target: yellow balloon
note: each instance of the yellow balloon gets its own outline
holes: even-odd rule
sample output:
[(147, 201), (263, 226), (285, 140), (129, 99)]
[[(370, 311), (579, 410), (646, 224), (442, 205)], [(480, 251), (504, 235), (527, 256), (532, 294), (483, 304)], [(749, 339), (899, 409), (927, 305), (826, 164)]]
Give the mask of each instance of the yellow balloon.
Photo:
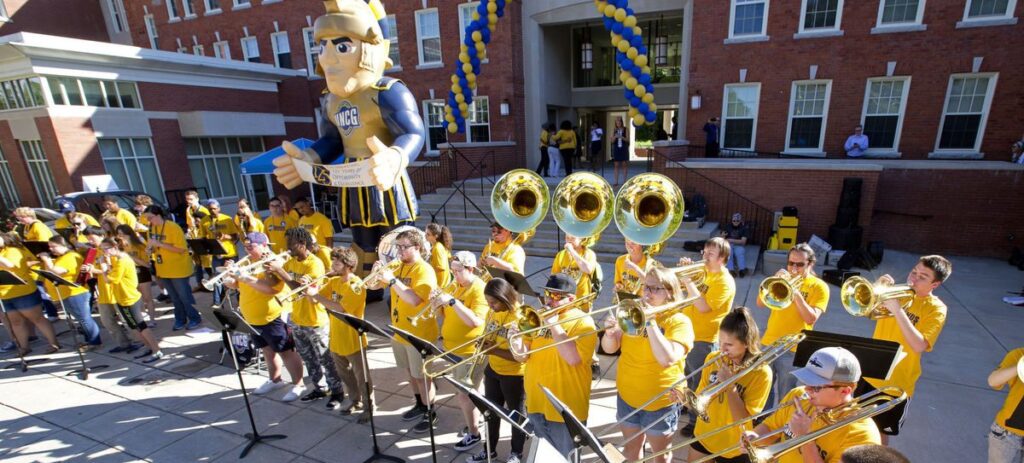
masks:
[(458, 57), (460, 62), (464, 63), (468, 63), (470, 61), (468, 53), (460, 53)]
[(652, 103), (648, 103), (649, 108), (650, 112), (657, 112), (657, 106), (655, 103), (651, 102)]
[(465, 44), (461, 44), (460, 48), (460, 52), (468, 52), (468, 48)]
[(641, 98), (647, 94), (646, 90), (644, 86), (642, 85), (637, 85), (633, 90), (634, 95)]
[(627, 16), (625, 9), (619, 8), (617, 8), (614, 15), (616, 21), (620, 22), (620, 23), (624, 21)]
[(620, 81), (624, 82), (627, 80), (631, 77), (631, 73), (625, 71), (621, 71), (620, 74)]
[(480, 18), (479, 13), (475, 11), (474, 10), (471, 17), (473, 21), (478, 21)]
[(648, 57), (645, 55), (639, 55), (634, 59), (634, 63), (642, 68), (646, 66), (648, 63)]
[(610, 4), (605, 7), (603, 12), (605, 16), (610, 18), (615, 16), (617, 10), (615, 6)]
[(497, 24), (498, 20), (498, 16), (496, 14), (492, 13), (488, 15), (488, 19), (489, 25), (493, 27), (493, 26)]
[(468, 111), (468, 104), (464, 102), (460, 103), (459, 104), (459, 108), (461, 113), (466, 114)]
[(489, 2), (486, 7), (488, 12), (491, 13), (495, 13), (497, 10), (497, 4), (493, 2)]
[(632, 119), (635, 125), (640, 126), (638, 125), (643, 125), (645, 122), (645, 118), (642, 114), (638, 114), (632, 117)]
[(454, 134), (457, 132), (457, 125), (453, 123), (448, 124), (448, 132)]
[(465, 97), (464, 94), (460, 93), (456, 93), (455, 98), (455, 99), (458, 103), (462, 103), (465, 101)]
[(612, 46), (618, 48), (619, 44), (623, 39), (618, 35), (613, 33), (611, 36), (611, 42)]
[(636, 26), (637, 22), (637, 18), (632, 15), (628, 15), (623, 22), (624, 27), (626, 27), (631, 28)]
[(460, 80), (458, 76), (456, 75), (452, 75), (450, 80), (453, 84), (457, 84), (459, 81)]
[(627, 113), (629, 118), (631, 119), (636, 116), (639, 112), (637, 108), (630, 106)]
[(451, 87), (451, 91), (456, 94), (460, 94), (462, 92), (462, 88), (461, 85), (457, 84), (453, 84)]
[(638, 86), (638, 82), (636, 78), (632, 77), (630, 77), (625, 81), (625, 85), (627, 89), (632, 90)]
[(634, 28), (633, 26), (634, 35), (638, 36), (642, 36), (643, 34), (642, 28), (638, 27), (640, 26), (635, 26)]
[(487, 59), (487, 55), (486, 50), (482, 50), (478, 52), (478, 58), (482, 61)]
[(626, 52), (627, 57), (631, 60), (635, 60), (638, 55), (639, 55), (639, 51), (634, 47), (630, 47)]
[(472, 73), (468, 73), (470, 74), (467, 74), (466, 78), (469, 83), (472, 84), (475, 82), (476, 82), (477, 78), (476, 74)]
[(654, 94), (652, 93), (646, 93), (646, 94), (642, 96), (641, 100), (645, 103), (652, 103), (654, 100)]
[(462, 66), (463, 71), (467, 74), (472, 72), (473, 68), (472, 64), (468, 63), (464, 63)]
[(642, 74), (650, 74), (651, 72), (651, 68), (648, 66), (643, 66), (642, 69)]
[(621, 40), (617, 45), (617, 49), (621, 52), (625, 53), (629, 49), (630, 45), (628, 41), (624, 40)]
[(450, 113), (445, 116), (445, 120), (451, 123), (456, 121), (453, 115), (449, 112)]
[(474, 31), (472, 34), (472, 38), (474, 42), (481, 42), (482, 38), (482, 35), (480, 31)]
[(482, 42), (476, 42), (475, 45), (476, 50), (477, 48), (478, 54), (484, 51), (485, 51), (486, 47), (484, 43)]

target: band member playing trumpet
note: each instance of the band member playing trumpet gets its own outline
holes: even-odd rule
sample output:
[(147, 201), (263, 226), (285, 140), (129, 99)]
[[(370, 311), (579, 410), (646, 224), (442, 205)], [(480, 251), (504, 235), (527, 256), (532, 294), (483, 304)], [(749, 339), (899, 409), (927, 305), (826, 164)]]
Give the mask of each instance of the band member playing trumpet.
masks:
[[(328, 347), (329, 335), (328, 330), (329, 318), (322, 305), (308, 298), (303, 297), (293, 302), (289, 323), (294, 339), (296, 348), (305, 365), (310, 380), (311, 390), (301, 398), (303, 403), (318, 400), (328, 396), (319, 386), (320, 380), (326, 376), (327, 384), (332, 397), (343, 396), (344, 392), (341, 380)], [(279, 261), (269, 263), (269, 269), (291, 289), (296, 289), (322, 279), (326, 273), (322, 261), (309, 250), (316, 244), (313, 235), (304, 228), (299, 227), (286, 232), (287, 245), (292, 257), (282, 265)], [(291, 396), (286, 396), (284, 401), (290, 401)]]
[[(878, 319), (872, 338), (900, 343), (907, 356), (896, 365), (888, 380), (866, 379), (860, 382), (857, 389), (858, 395), (887, 386), (895, 386), (905, 390), (908, 399), (887, 412), (874, 416), (874, 420), (882, 434), (882, 443), (888, 446), (888, 436), (898, 435), (914, 392), (916, 382), (921, 374), (921, 357), (923, 353), (931, 351), (946, 321), (947, 307), (933, 292), (952, 274), (952, 264), (940, 255), (922, 256), (907, 276), (906, 283), (914, 293), (910, 306), (905, 311), (901, 308), (899, 299), (891, 298), (882, 302), (892, 316)], [(878, 278), (878, 285), (894, 285), (894, 279), (887, 274)]]
[[(44, 284), (52, 300), (57, 301), (62, 300), (65, 309), (81, 327), (86, 341), (77, 348), (81, 351), (92, 351), (102, 344), (99, 327), (91, 315), (89, 303), (90, 296), (88, 287), (73, 287), (62, 285), (56, 287), (47, 279)], [(63, 236), (55, 235), (49, 239), (50, 253), (38, 255), (42, 268), (67, 280), (75, 280), (82, 266), (84, 259), (82, 255), (72, 250)]]
[[(438, 328), (435, 315), (429, 311), (413, 325), (412, 318), (421, 312), (429, 302), (430, 295), (436, 287), (437, 279), (432, 267), (422, 257), (423, 242), (419, 231), (408, 230), (398, 234), (394, 241), (401, 264), (395, 272), (385, 268), (380, 270), (379, 280), (390, 285), (391, 297), (391, 323), (395, 326), (425, 340), (432, 341), (438, 339)], [(406, 373), (416, 398), (416, 404), (401, 415), (404, 421), (421, 420), (412, 430), (421, 434), (427, 432), (437, 421), (436, 413), (431, 416), (427, 415), (428, 405), (433, 403), (434, 393), (433, 382), (423, 374), (423, 359), (420, 352), (396, 336), (392, 343), (395, 358), (398, 368)], [(377, 271), (383, 264), (379, 262), (374, 265), (373, 271)]]
[[(711, 435), (711, 431), (761, 412), (766, 405), (772, 382), (771, 367), (766, 363), (737, 380), (732, 387), (712, 398), (707, 407), (706, 413), (710, 421), (697, 420), (694, 433), (698, 436), (708, 434), (706, 438), (692, 444), (687, 460), (692, 462), (711, 454), (720, 452), (735, 444), (740, 437), (741, 429), (737, 427)], [(748, 308), (738, 307), (729, 312), (722, 321), (719, 332), (719, 351), (708, 354), (704, 362), (710, 361), (722, 353), (725, 357), (702, 371), (698, 393), (728, 379), (741, 370), (745, 364), (761, 353), (758, 327)], [(737, 451), (716, 458), (720, 462), (748, 461), (746, 456)]]
[[(617, 421), (627, 420), (620, 426), (623, 436), (632, 436), (655, 421), (659, 422), (639, 436), (625, 443), (624, 455), (630, 460), (640, 459), (646, 440), (654, 453), (663, 450), (670, 444), (678, 423), (678, 406), (667, 395), (648, 405), (642, 405), (671, 385), (683, 375), (684, 360), (694, 341), (693, 327), (689, 319), (678, 310), (661, 312), (647, 321), (642, 334), (634, 335), (623, 332), (616, 317), (605, 317), (604, 324), (607, 328), (601, 342), (604, 352), (621, 350), (616, 381), (618, 390)], [(682, 300), (683, 292), (676, 277), (669, 269), (653, 268), (645, 272), (642, 291), (643, 301), (651, 308)], [(671, 452), (654, 460), (659, 463), (671, 461)], [(644, 407), (642, 411), (636, 412), (637, 407)]]
[(95, 263), (83, 266), (84, 271), (97, 275), (104, 275), (112, 293), (119, 317), (128, 329), (135, 330), (143, 341), (148, 349), (145, 353), (135, 357), (137, 359), (145, 357), (142, 362), (146, 364), (156, 362), (164, 357), (157, 338), (142, 316), (141, 294), (137, 289), (138, 283), (134, 260), (124, 251), (129, 247), (127, 242), (119, 238), (105, 238), (100, 245), (100, 249), (103, 253), (103, 257)]
[[(285, 287), (284, 283), (270, 271), (257, 269), (253, 273), (232, 275), (224, 279), (224, 286), (239, 290), (239, 307), (243, 318), (259, 332), (259, 336), (253, 337), (253, 344), (262, 350), (268, 366), (268, 380), (253, 391), (254, 395), (264, 395), (289, 384), (283, 381), (281, 372), (282, 364), (287, 369), (291, 381), (289, 395), (297, 398), (303, 391), (303, 370), (302, 359), (295, 350), (295, 345), (291, 330), (281, 318), (283, 307), (276, 297)], [(271, 253), (268, 236), (262, 233), (250, 233), (245, 238), (244, 247), (250, 259), (254, 262), (258, 262)]]
[[(751, 431), (745, 431), (740, 439), (742, 445), (746, 446), (755, 442), (761, 446), (771, 440), (779, 439), (779, 435), (763, 439), (759, 438), (773, 430), (785, 429), (780, 438), (787, 440), (808, 434), (827, 425), (824, 412), (843, 407), (853, 401), (853, 391), (860, 377), (861, 370), (858, 359), (846, 349), (835, 347), (826, 347), (812, 354), (805, 367), (792, 372), (803, 385), (790, 391), (780, 402), (786, 404), (793, 402), (793, 406), (785, 406), (769, 416)], [(872, 421), (865, 418), (853, 422), (803, 445), (798, 451), (790, 452), (781, 456), (780, 463), (839, 463), (845, 449), (864, 444), (880, 444), (879, 431)]]
[(14, 233), (0, 234), (0, 270), (11, 272), (26, 283), (17, 285), (0, 285), (0, 297), (5, 315), (5, 322), (9, 321), (11, 330), (23, 355), (27, 355), (30, 351), (29, 347), (30, 324), (35, 326), (47, 340), (49, 345), (46, 353), (53, 353), (60, 349), (52, 325), (43, 314), (41, 308), (42, 300), (29, 265), (30, 253), (16, 246), (17, 239)]
[(271, 243), (271, 248), (274, 253), (280, 253), (286, 250), (286, 241), (285, 234), (286, 230), (297, 227), (297, 219), (286, 213), (282, 199), (278, 198), (273, 198), (269, 201), (270, 215), (264, 220), (265, 232)]
[(185, 233), (179, 225), (165, 219), (165, 212), (162, 207), (154, 205), (148, 207), (144, 214), (151, 225), (148, 242), (155, 262), (156, 276), (164, 282), (164, 286), (174, 305), (174, 322), (173, 330), (192, 329), (200, 326), (201, 316), (194, 306), (195, 300), (189, 287), (189, 279), (194, 273), (193, 263), (189, 253), (185, 239)]
[[(545, 312), (548, 316), (541, 322), (547, 328), (527, 342), (520, 337), (514, 337), (510, 344), (510, 350), (517, 359), (525, 361), (524, 386), (528, 416), (537, 437), (546, 439), (563, 455), (568, 455), (574, 448), (573, 441), (561, 415), (555, 409), (541, 389), (543, 385), (566, 404), (575, 416), (585, 423), (589, 414), (589, 401), (591, 390), (590, 366), (598, 342), (593, 320), (576, 306), (563, 310), (554, 310), (572, 303), (576, 298), (577, 289), (575, 280), (565, 273), (557, 273), (550, 276), (543, 288), (545, 292)], [(528, 353), (554, 343), (561, 343), (554, 348)], [(560, 321), (570, 318), (576, 320), (564, 324)]]
[[(485, 332), (497, 330), (495, 338), (483, 341), (480, 348), (488, 351), (488, 363), (484, 371), (484, 390), (485, 398), (509, 411), (524, 415), (524, 391), (523, 376), (526, 366), (515, 358), (509, 349), (509, 329), (518, 323), (521, 317), (519, 301), (520, 295), (509, 282), (495, 277), (484, 286), (484, 295), (491, 312)], [(482, 463), (497, 459), (496, 450), (500, 434), (500, 419), (496, 416), (488, 416), (487, 421), (488, 448), (492, 449), (490, 456), (484, 450), (468, 458), (466, 463)], [(523, 456), (523, 449), (526, 435), (513, 428), (511, 440), (511, 453), (508, 462), (520, 461)]]
[[(215, 199), (209, 199), (206, 204), (211, 214), (202, 219), (200, 223), (200, 230), (204, 238), (217, 240), (225, 252), (224, 254), (211, 256), (208, 272), (211, 276), (217, 274), (216, 269), (223, 266), (226, 260), (234, 260), (238, 257), (235, 245), (239, 235), (239, 231), (231, 217), (222, 213), (220, 203)], [(219, 283), (213, 287), (213, 308), (220, 308), (224, 295), (223, 286)]]
[[(360, 351), (360, 336), (351, 326), (336, 317), (330, 317), (330, 340), (329, 347), (334, 364), (349, 400), (343, 403), (344, 395), (332, 394), (326, 406), (330, 411), (339, 409), (342, 416), (360, 412), (357, 422), (362, 423), (369, 421), (369, 411), (365, 405), (373, 403), (372, 398), (365, 395), (367, 390), (372, 391), (372, 387), (366, 387), (370, 378), (364, 377), (364, 368)], [(332, 266), (330, 273), (334, 275), (320, 288), (310, 285), (307, 289), (306, 296), (321, 304), (327, 309), (347, 314), (359, 318), (364, 318), (366, 302), (366, 292), (363, 286), (363, 281), (354, 273), (358, 263), (358, 258), (355, 252), (349, 248), (337, 247), (331, 251)], [(366, 348), (365, 338), (362, 346)]]
[[(828, 285), (816, 276), (813, 269), (816, 259), (814, 250), (806, 243), (800, 243), (789, 250), (785, 269), (780, 269), (775, 276), (785, 278), (793, 278), (798, 277), (802, 279), (797, 291), (792, 291), (792, 304), (781, 310), (771, 310), (762, 342), (767, 347), (783, 336), (799, 333), (803, 330), (811, 330), (818, 319), (826, 311), (830, 295)], [(791, 375), (796, 349), (795, 345), (792, 350), (776, 359), (772, 364), (774, 385), (768, 403), (781, 397), (796, 386), (795, 377)], [(759, 307), (766, 307), (764, 301), (759, 297), (756, 302)]]
[(490, 227), (491, 240), (485, 245), (481, 254), (481, 264), (485, 267), (491, 267), (523, 274), (525, 267), (526, 254), (521, 245), (515, 243), (513, 239), (512, 232), (505, 228), (497, 222), (493, 222)]
[(442, 287), (448, 284), (452, 276), (449, 264), (451, 259), (452, 237), (450, 230), (446, 226), (436, 223), (429, 223), (425, 229), (425, 235), (428, 241), (431, 245), (431, 253), (429, 261), (435, 272), (438, 286)]
[(643, 246), (632, 241), (626, 238), (625, 243), (626, 254), (620, 256), (616, 259), (615, 264), (614, 285), (615, 291), (633, 294), (638, 296), (642, 296), (642, 286), (641, 281), (644, 279), (650, 260), (644, 252)]
[(998, 366), (988, 377), (988, 385), (994, 389), (1001, 390), (1005, 385), (1009, 385), (1009, 391), (1001, 408), (996, 415), (988, 436), (988, 463), (1020, 462), (1024, 453), (1024, 416), (1022, 416), (1024, 400), (1024, 379), (1021, 375), (1022, 358), (1024, 358), (1024, 348), (1018, 348), (1008, 352)]

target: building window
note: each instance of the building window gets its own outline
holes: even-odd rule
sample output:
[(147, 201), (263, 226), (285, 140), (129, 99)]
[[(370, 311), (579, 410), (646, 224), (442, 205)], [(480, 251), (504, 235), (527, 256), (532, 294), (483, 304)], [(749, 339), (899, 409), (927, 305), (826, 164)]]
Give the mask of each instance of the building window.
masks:
[(862, 121), (864, 135), (868, 137), (870, 151), (889, 152), (894, 152), (898, 150), (899, 141), (910, 83), (909, 77), (899, 77), (895, 78), (886, 78), (868, 79)]
[(144, 18), (145, 25), (151, 49), (158, 49), (157, 43), (156, 39), (158, 38), (157, 30), (155, 25), (155, 21), (153, 15), (145, 15)]
[[(601, 25), (586, 25), (572, 29), (572, 79), (574, 88), (599, 87), (610, 87), (623, 85), (620, 79), (621, 70), (616, 59), (617, 49), (612, 46), (610, 36)], [(682, 64), (682, 17), (660, 17), (652, 20), (641, 20), (636, 24), (644, 31), (643, 42), (651, 47), (652, 51), (660, 49), (663, 53), (649, 56), (653, 83), (680, 83)]]
[(197, 56), (203, 56), (205, 55), (204, 50), (204, 46), (198, 44), (193, 46), (193, 54)]
[(724, 95), (723, 121), (721, 147), (727, 149), (753, 151), (756, 137), (756, 125), (758, 116), (760, 84), (729, 84), (725, 86)]
[(247, 8), (251, 6), (251, 0), (233, 0), (233, 9)]
[(194, 2), (194, 0), (182, 0), (182, 4), (184, 12), (184, 16), (187, 18), (192, 18), (196, 17)]
[(831, 81), (805, 81), (801, 82), (794, 82), (792, 89), (787, 138), (787, 151), (810, 153), (818, 153), (822, 151), (829, 101)]
[(43, 95), (42, 86), (39, 77), (32, 77), (28, 78), (14, 79), (0, 82), (0, 110), (5, 110), (29, 108), (34, 107), (45, 106), (46, 101)]
[(417, 37), (420, 65), (435, 64), (439, 64), (442, 62), (441, 41), (439, 32), (438, 11), (435, 7), (430, 9), (421, 10), (415, 11)]
[(475, 142), (477, 143), (490, 142), (489, 113), (489, 102), (488, 97), (483, 97), (477, 96), (469, 107), (468, 111), (469, 117), (467, 120), (467, 142)]
[(141, 109), (141, 104), (137, 87), (134, 82), (114, 81), (104, 81), (66, 77), (47, 76), (47, 81), (54, 105), (86, 106), (129, 109)]
[(220, 198), (240, 197), (246, 195), (240, 169), (241, 160), (249, 155), (261, 154), (264, 150), (262, 137), (232, 137), (204, 138), (185, 138), (185, 148), (194, 187), (207, 189), (211, 197)]
[(20, 146), (38, 198), (41, 204), (45, 207), (53, 207), (53, 200), (58, 194), (54, 179), (40, 140), (21, 140)]
[(151, 139), (147, 138), (99, 138), (97, 141), (106, 171), (120, 187), (143, 192), (162, 202), (164, 201), (164, 190), (158, 164), (155, 157)]
[(982, 19), (1012, 18), (1016, 0), (967, 0), (965, 15), (965, 20)]
[(878, 25), (883, 26), (916, 24), (920, 24), (922, 21), (924, 8), (921, 0), (882, 0), (880, 3), (880, 8)]
[(21, 204), (17, 189), (10, 171), (9, 165), (2, 151), (0, 151), (0, 206), (4, 207), (8, 209), (13, 209), (20, 206)]
[(124, 8), (121, 0), (108, 0), (108, 7), (110, 12), (111, 18), (115, 33), (120, 33), (126, 30), (124, 22)]
[[(480, 3), (478, 0), (473, 2), (465, 3), (459, 5), (460, 33), (460, 44), (463, 44), (465, 40), (465, 28), (472, 22), (474, 13), (476, 13)], [(485, 58), (482, 62), (487, 63), (489, 60)], [(484, 18), (485, 22), (486, 18)]]
[(447, 133), (443, 126), (444, 116), (444, 100), (423, 100), (424, 120), (426, 124), (427, 132), (427, 151), (435, 154), (438, 150), (438, 144), (443, 143), (447, 141)]
[(292, 69), (290, 47), (287, 32), (278, 32), (271, 35), (271, 41), (276, 67)]
[(979, 151), (996, 82), (997, 74), (965, 74), (951, 76), (942, 118), (938, 146), (939, 150), (963, 150), (975, 152)]
[(259, 63), (260, 61), (259, 46), (256, 37), (246, 37), (241, 39), (241, 46), (243, 53), (243, 59), (248, 62)]
[(168, 0), (166, 2), (169, 18), (169, 22), (171, 22), (179, 20), (180, 13), (176, 2), (179, 0)]
[(183, 54), (187, 54), (189, 51), (187, 47), (183, 46), (177, 48), (177, 52)]
[(803, 0), (802, 17), (800, 25), (800, 32), (818, 31), (839, 30), (840, 28), (843, 4), (842, 0)]
[(206, 14), (218, 13), (221, 12), (220, 0), (205, 0), (205, 4)]
[(314, 32), (313, 28), (304, 28), (302, 32), (304, 40), (303, 40), (305, 48), (308, 76), (312, 78), (317, 76), (315, 70), (318, 62), (319, 50), (319, 44), (314, 39)]
[(397, 22), (396, 16), (392, 14), (386, 17), (386, 22), (388, 26), (388, 39), (390, 43), (389, 46), (389, 56), (395, 68), (401, 69)]
[(766, 24), (768, 5), (768, 0), (732, 0), (730, 13), (731, 19), (730, 38), (756, 36), (762, 36), (766, 35)]
[(231, 58), (230, 48), (228, 42), (224, 41), (216, 42), (213, 45), (215, 57), (230, 60)]

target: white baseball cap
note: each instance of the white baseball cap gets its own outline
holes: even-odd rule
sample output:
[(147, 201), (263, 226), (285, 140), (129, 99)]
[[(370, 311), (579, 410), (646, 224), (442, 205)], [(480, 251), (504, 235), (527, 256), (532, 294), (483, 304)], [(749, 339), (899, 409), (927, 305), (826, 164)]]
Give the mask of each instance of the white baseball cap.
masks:
[(861, 373), (859, 362), (851, 352), (843, 348), (837, 347), (826, 347), (814, 352), (808, 360), (806, 366), (791, 372), (803, 384), (811, 386), (822, 386), (837, 382), (842, 383), (858, 383)]

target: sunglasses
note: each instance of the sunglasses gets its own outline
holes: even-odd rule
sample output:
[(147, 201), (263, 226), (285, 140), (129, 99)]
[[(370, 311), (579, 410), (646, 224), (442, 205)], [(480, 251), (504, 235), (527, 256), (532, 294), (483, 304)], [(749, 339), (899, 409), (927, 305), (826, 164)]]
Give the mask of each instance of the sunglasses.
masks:
[(553, 292), (548, 290), (545, 290), (545, 297), (552, 300), (557, 301), (562, 299), (567, 296), (565, 295), (567, 294), (557, 292)]
[(798, 268), (802, 268), (808, 265), (808, 262), (801, 262), (787, 261), (787, 266), (797, 267)]

